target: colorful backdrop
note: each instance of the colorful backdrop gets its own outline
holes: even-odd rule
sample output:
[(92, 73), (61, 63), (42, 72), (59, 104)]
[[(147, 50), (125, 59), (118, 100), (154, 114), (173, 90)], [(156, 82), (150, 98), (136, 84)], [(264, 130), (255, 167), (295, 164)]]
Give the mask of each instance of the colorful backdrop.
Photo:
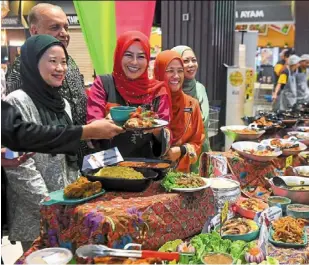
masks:
[(117, 35), (129, 30), (139, 30), (149, 37), (150, 35), (154, 14), (156, 1), (83, 1), (73, 0), (74, 4), (79, 20), (80, 24), (93, 64), (96, 74), (104, 74), (112, 72), (113, 64), (113, 55), (116, 44)]

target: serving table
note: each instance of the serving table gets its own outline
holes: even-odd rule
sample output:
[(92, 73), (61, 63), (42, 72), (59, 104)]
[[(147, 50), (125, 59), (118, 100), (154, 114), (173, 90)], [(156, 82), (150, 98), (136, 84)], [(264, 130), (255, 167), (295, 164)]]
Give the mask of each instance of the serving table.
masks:
[(132, 242), (142, 244), (143, 249), (149, 249), (156, 250), (167, 241), (178, 239), (185, 239), (201, 232), (207, 218), (214, 215), (214, 197), (210, 188), (194, 193), (168, 193), (161, 187), (160, 182), (152, 182), (148, 188), (143, 192), (139, 193), (125, 192), (108, 192), (102, 196), (89, 202), (80, 205), (70, 206), (59, 205), (45, 206), (41, 206), (41, 216), (40, 235), (33, 245), (17, 262), (17, 264), (24, 264), (26, 256), (36, 250), (48, 247), (65, 247), (69, 249), (74, 253), (77, 248), (83, 245), (90, 244), (103, 244), (113, 248), (122, 248), (128, 243)]
[[(222, 170), (224, 161), (226, 161), (226, 165), (228, 169), (228, 172), (235, 176), (240, 183), (242, 187), (249, 185), (260, 185), (268, 187), (268, 182), (264, 179), (284, 174), (286, 170), (287, 157), (280, 157), (270, 162), (259, 162), (247, 159), (241, 156), (236, 152), (232, 151), (226, 152), (211, 152), (205, 153), (201, 156), (200, 167), (200, 172), (201, 176), (209, 176), (209, 174), (213, 177), (219, 176)], [(269, 243), (268, 248), (268, 255), (274, 257), (282, 264), (309, 264), (309, 244), (304, 248), (297, 249), (291, 248), (282, 248), (276, 247)], [(293, 157), (291, 166), (300, 166), (300, 161), (297, 155)], [(309, 240), (309, 227), (307, 227), (307, 234)]]

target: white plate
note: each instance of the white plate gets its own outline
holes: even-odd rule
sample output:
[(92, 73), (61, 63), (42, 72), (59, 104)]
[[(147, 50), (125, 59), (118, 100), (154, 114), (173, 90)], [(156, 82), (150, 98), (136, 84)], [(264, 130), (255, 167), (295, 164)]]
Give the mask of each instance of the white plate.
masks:
[(265, 133), (265, 130), (258, 131), (256, 134), (242, 134), (234, 132), (234, 130), (242, 130), (247, 128), (250, 129), (250, 127), (249, 126), (241, 125), (231, 125), (227, 126), (224, 126), (219, 129), (227, 136), (237, 141), (244, 140), (255, 140)]
[(291, 136), (295, 136), (299, 141), (300, 142), (304, 143), (305, 145), (309, 145), (309, 133), (305, 132), (293, 131), (292, 132), (288, 132), (288, 135)]
[(130, 131), (145, 131), (154, 129), (158, 128), (165, 127), (169, 124), (167, 121), (160, 119), (155, 119), (153, 120), (157, 123), (152, 127), (147, 127), (133, 128), (129, 128), (125, 127), (125, 130)]
[(258, 150), (258, 146), (262, 145), (260, 143), (245, 141), (242, 142), (237, 142), (232, 144), (232, 148), (237, 152), (243, 156), (249, 159), (257, 161), (262, 162), (270, 161), (276, 158), (282, 154), (282, 152), (281, 151), (277, 152), (273, 152), (274, 154), (275, 155), (269, 156), (261, 156), (249, 154), (248, 153), (243, 151), (244, 150), (249, 150), (253, 149), (254, 150)]
[[(282, 153), (284, 156), (295, 155), (307, 149), (307, 146), (304, 144), (298, 141), (293, 141), (286, 139), (281, 139), (279, 140), (283, 143), (298, 144), (299, 144), (300, 149), (296, 151), (295, 150), (285, 149), (282, 150)], [(271, 146), (269, 147), (276, 148), (276, 146), (271, 145), (271, 141), (275, 139), (274, 137), (273, 139), (269, 139), (265, 140), (262, 141), (261, 144)]]
[(300, 126), (296, 128), (298, 129), (296, 130), (303, 132), (307, 132), (308, 134), (309, 130), (309, 127), (304, 126)]
[(174, 188), (170, 189), (173, 191), (184, 192), (194, 192), (202, 190), (207, 188), (210, 187), (210, 180), (205, 178), (201, 178), (204, 180), (205, 184), (205, 185), (200, 187), (194, 188)]
[[(309, 166), (297, 166), (299, 167), (294, 167), (294, 169), (298, 175), (304, 177), (308, 178), (309, 176)], [(300, 172), (305, 172), (305, 174), (303, 173)]]

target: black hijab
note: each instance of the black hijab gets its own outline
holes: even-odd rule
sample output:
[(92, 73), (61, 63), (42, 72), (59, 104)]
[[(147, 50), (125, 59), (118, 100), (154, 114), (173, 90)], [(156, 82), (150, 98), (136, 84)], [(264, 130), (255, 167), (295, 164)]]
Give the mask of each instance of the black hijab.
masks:
[[(57, 45), (63, 47), (67, 60), (68, 58), (68, 54), (63, 44), (55, 38), (49, 35), (36, 35), (27, 39), (21, 48), (21, 69), (22, 88), (32, 100), (37, 108), (43, 125), (54, 125), (58, 126), (65, 125), (71, 125), (72, 121), (65, 110), (65, 102), (59, 92), (60, 87), (52, 87), (45, 82), (41, 76), (38, 67), (39, 61), (43, 54), (51, 47)], [(77, 160), (77, 156), (67, 156), (68, 163), (75, 163)]]

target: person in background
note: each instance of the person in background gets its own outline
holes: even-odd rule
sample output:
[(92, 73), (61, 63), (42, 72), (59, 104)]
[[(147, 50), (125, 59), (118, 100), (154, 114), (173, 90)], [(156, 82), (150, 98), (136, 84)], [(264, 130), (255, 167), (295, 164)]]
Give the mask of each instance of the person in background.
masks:
[[(111, 107), (119, 105), (135, 106), (136, 107), (140, 106), (153, 111), (163, 120), (170, 121), (171, 105), (169, 95), (164, 83), (153, 79), (149, 79), (148, 74), (148, 69), (150, 58), (150, 48), (149, 39), (142, 33), (138, 31), (129, 31), (120, 35), (117, 41), (114, 57), (114, 65), (112, 75), (97, 76), (92, 86), (87, 105), (87, 122), (91, 122), (97, 119), (101, 119), (109, 115), (109, 111)], [(165, 155), (170, 146), (170, 131), (165, 128), (160, 128), (146, 133), (137, 133), (129, 131), (117, 136), (112, 141), (100, 141), (98, 149), (103, 150), (117, 146), (123, 157), (138, 157), (149, 158), (160, 157)]]
[(280, 110), (287, 110), (291, 108), (296, 104), (297, 100), (297, 90), (296, 73), (299, 66), (300, 57), (296, 55), (291, 55), (288, 60), (288, 64), (286, 69), (282, 71), (280, 75), (272, 97), (273, 101), (273, 108), (275, 111)]
[(170, 128), (172, 132), (172, 145), (166, 156), (167, 159), (176, 162), (177, 166), (176, 170), (183, 172), (191, 172), (191, 166), (195, 164), (200, 156), (203, 144), (205, 140), (205, 134), (203, 121), (200, 109), (199, 102), (194, 98), (185, 94), (182, 89), (184, 78), (184, 65), (182, 59), (178, 53), (169, 49), (158, 54), (154, 66), (154, 75), (157, 80), (164, 81), (170, 90), (172, 101), (172, 118), (170, 124)]
[(292, 52), (292, 50), (290, 49), (285, 49), (281, 51), (280, 55), (280, 59), (276, 64), (274, 67), (274, 91), (281, 73), (286, 69), (287, 62)]
[[(195, 79), (196, 74), (198, 69), (198, 64), (196, 56), (194, 52), (190, 47), (181, 45), (173, 48), (171, 50), (178, 52), (182, 58), (184, 65), (184, 75), (185, 77), (182, 89), (184, 93), (198, 100), (202, 114), (202, 115), (206, 137), (202, 148), (202, 152), (207, 152), (211, 150), (208, 136), (209, 114), (209, 103), (207, 94), (206, 89), (203, 84), (202, 84)], [(192, 167), (195, 172), (198, 170), (198, 162)]]
[[(70, 106), (66, 100), (60, 95), (59, 90), (62, 85), (66, 73), (68, 56), (64, 45), (58, 40), (50, 35), (36, 35), (27, 39), (21, 48), (21, 70), (22, 89), (17, 90), (9, 94), (5, 100), (20, 111), (25, 121), (32, 122), (43, 125), (52, 125), (56, 126), (67, 125), (72, 125)], [(66, 155), (58, 154), (50, 155), (37, 153), (16, 168), (5, 168), (8, 182), (7, 189), (9, 208), (9, 240), (14, 241), (21, 241), (24, 252), (30, 248), (33, 241), (39, 234), (39, 224), (40, 216), (39, 211), (40, 203), (50, 192), (61, 189), (77, 179), (79, 175), (76, 155)], [(63, 145), (68, 144), (64, 142)]]
[[(66, 48), (68, 47), (70, 40), (67, 17), (63, 10), (58, 6), (46, 3), (39, 3), (32, 8), (28, 16), (29, 31), (31, 35), (43, 34), (47, 34), (52, 36), (59, 40)], [(68, 68), (63, 85), (59, 92), (69, 103), (71, 108), (72, 114), (73, 124), (78, 125), (82, 125), (86, 124), (86, 109), (87, 99), (84, 84), (84, 79), (80, 72), (78, 67), (72, 57), (68, 55)], [(20, 72), (20, 57), (17, 57), (7, 77), (7, 94), (8, 94), (22, 87), (22, 82)], [(81, 148), (78, 153), (79, 165), (81, 167), (83, 156), (89, 153), (86, 142), (82, 141), (81, 144)]]
[(297, 102), (298, 104), (309, 103), (309, 54), (304, 54), (300, 57), (299, 68), (296, 75), (297, 87)]

